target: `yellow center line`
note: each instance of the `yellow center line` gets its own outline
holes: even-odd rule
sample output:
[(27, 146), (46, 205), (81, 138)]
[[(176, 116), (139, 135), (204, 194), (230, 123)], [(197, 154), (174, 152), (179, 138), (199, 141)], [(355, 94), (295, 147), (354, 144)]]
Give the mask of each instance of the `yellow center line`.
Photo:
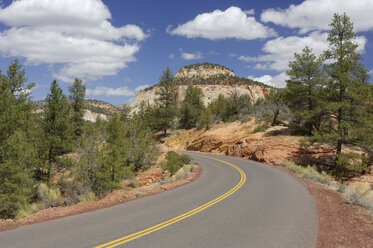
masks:
[(244, 172), (240, 168), (233, 164), (222, 160), (207, 156), (193, 154), (193, 155), (210, 159), (218, 161), (228, 165), (235, 169), (239, 172), (241, 177), (239, 183), (230, 190), (224, 194), (218, 197), (213, 200), (202, 205), (185, 213), (166, 221), (138, 232), (134, 233), (112, 241), (101, 245), (94, 248), (111, 248), (116, 247), (123, 244), (151, 233), (164, 228), (173, 224), (189, 217), (202, 211), (221, 201), (234, 193), (240, 188), (242, 187), (246, 180), (246, 176)]

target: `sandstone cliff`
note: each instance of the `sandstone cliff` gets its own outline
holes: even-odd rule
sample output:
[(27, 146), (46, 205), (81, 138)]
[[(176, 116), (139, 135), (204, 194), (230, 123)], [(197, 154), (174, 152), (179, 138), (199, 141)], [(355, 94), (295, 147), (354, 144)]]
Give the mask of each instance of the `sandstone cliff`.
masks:
[(198, 64), (187, 66), (184, 67), (179, 70), (176, 75), (175, 78), (179, 78), (188, 77), (188, 78), (195, 77), (199, 77), (204, 79), (220, 75), (233, 77), (235, 73), (231, 70), (225, 67), (220, 65), (207, 63), (202, 63), (204, 64)]
[[(214, 100), (217, 99), (220, 94), (224, 95), (227, 98), (235, 93), (239, 95), (249, 95), (254, 102), (261, 98), (265, 99), (268, 95), (271, 89), (262, 85), (194, 85), (202, 90), (204, 96), (203, 101), (206, 106)], [(133, 113), (139, 111), (140, 106), (142, 101), (151, 106), (153, 106), (157, 97), (156, 92), (158, 90), (158, 86), (156, 86), (151, 89), (140, 91), (138, 93), (130, 105)], [(179, 85), (178, 88), (178, 103), (184, 100), (185, 91), (188, 86), (186, 85)]]
[[(209, 63), (204, 63), (202, 64), (198, 64), (186, 66), (179, 70), (174, 79), (178, 86), (178, 101), (179, 103), (184, 100), (185, 91), (188, 85), (191, 84), (201, 89), (204, 95), (203, 101), (206, 106), (214, 100), (217, 99), (220, 94), (227, 98), (236, 93), (239, 95), (249, 95), (254, 103), (261, 98), (266, 99), (272, 88), (268, 86), (250, 79), (235, 77), (233, 71), (223, 66)], [(138, 93), (130, 105), (132, 113), (138, 112), (142, 102), (151, 106), (155, 104), (157, 96), (158, 86), (153, 86), (138, 92)]]

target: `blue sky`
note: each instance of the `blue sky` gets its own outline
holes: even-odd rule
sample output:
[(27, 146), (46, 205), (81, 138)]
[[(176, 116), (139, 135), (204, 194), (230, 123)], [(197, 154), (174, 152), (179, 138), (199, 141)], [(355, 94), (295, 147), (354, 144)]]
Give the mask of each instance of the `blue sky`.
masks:
[(32, 91), (33, 100), (42, 100), (48, 94), (51, 81), (56, 78), (65, 92), (75, 77), (82, 78), (87, 87), (87, 98), (104, 100), (113, 104), (129, 103), (138, 90), (148, 85), (156, 84), (162, 71), (169, 66), (174, 73), (184, 65), (205, 62), (218, 63), (234, 70), (235, 74), (240, 77), (249, 77), (277, 87), (284, 87), (286, 78), (285, 72), (294, 52), (298, 52), (306, 45), (312, 47), (315, 53), (319, 54), (327, 48), (328, 25), (334, 12), (341, 13), (345, 12), (351, 17), (358, 37), (357, 41), (367, 69), (373, 72), (373, 17), (373, 0), (316, 0), (294, 1), (231, 1), (151, 1), (139, 0), (135, 1), (91, 0), (23, 0), (13, 1), (5, 0), (1, 2), (0, 19), (0, 67), (4, 73), (13, 59), (18, 58), (26, 70), (29, 82), (35, 82), (36, 86)]

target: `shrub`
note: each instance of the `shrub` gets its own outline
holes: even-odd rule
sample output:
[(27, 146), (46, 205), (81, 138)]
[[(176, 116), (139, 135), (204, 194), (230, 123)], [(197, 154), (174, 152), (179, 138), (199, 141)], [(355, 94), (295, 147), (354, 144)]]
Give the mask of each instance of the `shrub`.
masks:
[(43, 203), (34, 203), (30, 204), (27, 204), (23, 206), (19, 211), (18, 209), (15, 219), (17, 219), (18, 220), (26, 217), (32, 214), (41, 210), (45, 209), (45, 204)]
[(46, 184), (42, 183), (40, 184), (39, 185), (37, 191), (37, 195), (40, 200), (44, 202), (47, 207), (55, 207), (60, 205), (63, 203), (63, 199), (61, 195), (61, 193), (59, 189), (55, 189), (49, 188)]
[(270, 127), (268, 123), (264, 123), (264, 124), (257, 126), (253, 131), (253, 133), (263, 132), (265, 131)]
[(79, 196), (79, 201), (82, 202), (89, 201), (93, 201), (97, 200), (97, 198), (94, 192), (90, 191), (89, 190), (86, 194)]
[(307, 178), (325, 185), (330, 185), (332, 179), (328, 174), (323, 171), (320, 173), (317, 171), (315, 166), (309, 166), (305, 167), (299, 166), (294, 163), (290, 161), (284, 161), (283, 163), (282, 161), (282, 166), (302, 176), (302, 177)]
[(344, 198), (350, 203), (350, 204), (360, 206), (369, 209), (373, 209), (373, 191), (370, 186), (369, 183), (358, 182), (346, 187), (343, 193)]
[(191, 162), (191, 158), (187, 155), (180, 155), (173, 151), (169, 151), (171, 152), (168, 152), (166, 158), (166, 162), (161, 163), (161, 166), (163, 170), (168, 170), (172, 176), (173, 175), (183, 166), (183, 165), (188, 164)]

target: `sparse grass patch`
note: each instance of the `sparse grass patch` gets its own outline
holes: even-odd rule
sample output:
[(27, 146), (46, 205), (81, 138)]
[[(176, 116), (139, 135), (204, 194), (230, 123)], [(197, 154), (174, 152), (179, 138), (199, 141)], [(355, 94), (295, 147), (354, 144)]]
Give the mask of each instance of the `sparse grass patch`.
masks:
[(253, 131), (253, 133), (263, 132), (265, 131), (270, 127), (268, 123), (264, 123), (256, 127)]
[(373, 191), (370, 186), (369, 183), (358, 182), (346, 187), (343, 193), (344, 198), (351, 204), (363, 207), (367, 209), (373, 210)]
[(63, 204), (63, 197), (61, 196), (61, 192), (58, 188), (52, 189), (54, 188), (49, 188), (46, 184), (42, 183), (40, 184), (39, 185), (37, 191), (37, 195), (39, 199), (45, 203), (46, 207), (54, 207), (59, 206)]
[(91, 201), (96, 201), (97, 199), (97, 198), (94, 192), (90, 191), (89, 190), (86, 194), (82, 195), (79, 196), (79, 200), (80, 202)]
[(328, 174), (323, 171), (320, 174), (313, 165), (313, 167), (309, 166), (305, 167), (299, 166), (294, 163), (290, 161), (283, 161), (281, 165), (291, 171), (292, 171), (305, 178), (308, 178), (314, 181), (322, 184), (328, 186), (332, 190), (342, 194), (343, 196), (349, 204), (359, 206), (367, 209), (371, 211), (373, 210), (373, 191), (369, 183), (358, 182), (350, 185), (343, 184), (338, 182), (334, 182)]

